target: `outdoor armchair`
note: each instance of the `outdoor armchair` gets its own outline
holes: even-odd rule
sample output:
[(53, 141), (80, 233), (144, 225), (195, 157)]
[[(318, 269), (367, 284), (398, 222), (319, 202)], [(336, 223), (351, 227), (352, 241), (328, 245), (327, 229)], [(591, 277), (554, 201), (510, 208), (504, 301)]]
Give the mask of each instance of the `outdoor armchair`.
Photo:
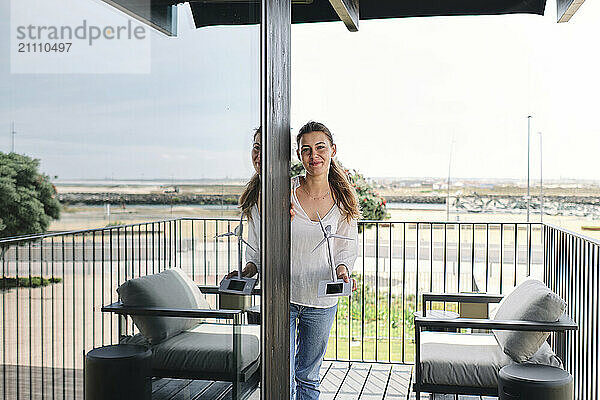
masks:
[[(141, 332), (133, 336), (122, 336), (119, 343), (144, 344), (152, 351), (152, 375), (158, 377), (227, 381), (232, 382), (232, 399), (246, 399), (258, 385), (260, 370), (260, 327), (242, 324), (243, 310), (218, 310), (210, 309), (197, 286), (178, 269), (173, 269), (128, 281), (117, 289), (121, 297), (121, 301), (102, 307), (102, 311), (130, 317)], [(225, 321), (226, 323), (207, 322), (205, 319)], [(213, 288), (207, 287), (207, 291), (213, 293)]]
[[(423, 315), (415, 315), (415, 363), (413, 381), (413, 389), (419, 399), (420, 392), (497, 396), (498, 371), (504, 366), (517, 362), (527, 362), (562, 367), (561, 359), (554, 353), (546, 341), (549, 332), (556, 332), (559, 351), (567, 331), (577, 329), (577, 325), (566, 315), (559, 302), (544, 284), (538, 281), (528, 280), (521, 289), (517, 289), (504, 299), (503, 296), (483, 294), (442, 294), (424, 293), (423, 298)], [(506, 318), (501, 315), (506, 313), (500, 306), (494, 319), (473, 319), (465, 318), (443, 319), (427, 316), (427, 303), (434, 302), (496, 303), (503, 301), (504, 309), (514, 306), (516, 299), (522, 303), (508, 311), (517, 312), (524, 311), (527, 317), (529, 311), (557, 313), (556, 317), (550, 315), (541, 317), (550, 321), (537, 321), (520, 318)], [(493, 333), (462, 333), (430, 332), (426, 330), (435, 328), (454, 329), (462, 329), (493, 330)], [(528, 291), (535, 294), (537, 289), (537, 297), (528, 302), (524, 293)], [(556, 302), (556, 307), (546, 305), (549, 300)]]

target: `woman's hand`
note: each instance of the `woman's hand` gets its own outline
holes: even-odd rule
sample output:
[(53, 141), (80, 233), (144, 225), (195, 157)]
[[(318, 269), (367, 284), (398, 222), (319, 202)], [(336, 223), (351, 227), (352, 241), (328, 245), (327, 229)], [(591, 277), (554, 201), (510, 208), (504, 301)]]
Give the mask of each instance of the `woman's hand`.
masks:
[(351, 279), (352, 281), (352, 291), (358, 290), (357, 289), (357, 284), (355, 279), (348, 276), (348, 270), (346, 266), (344, 265), (339, 265), (336, 270), (337, 278), (339, 279), (343, 279), (345, 283), (349, 283)]
[[(242, 276), (245, 277), (251, 277), (257, 274), (257, 268), (254, 264), (254, 263), (249, 262), (246, 266), (242, 271)], [(229, 279), (235, 277), (237, 277), (238, 271), (233, 271), (231, 272), (225, 276), (225, 279)]]
[(291, 220), (293, 220), (296, 214), (296, 212), (294, 208), (294, 204), (292, 203), (291, 202), (290, 211)]
[[(237, 277), (238, 272), (237, 271), (233, 271), (231, 272), (225, 276), (225, 279), (229, 279), (235, 277)], [(243, 277), (243, 273), (242, 271), (242, 275)]]

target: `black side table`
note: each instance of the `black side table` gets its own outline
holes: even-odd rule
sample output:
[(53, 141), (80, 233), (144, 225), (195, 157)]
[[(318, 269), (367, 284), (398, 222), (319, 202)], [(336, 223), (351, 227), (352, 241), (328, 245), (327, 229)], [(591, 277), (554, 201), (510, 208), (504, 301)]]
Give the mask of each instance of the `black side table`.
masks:
[(537, 364), (526, 364), (514, 364), (508, 365), (502, 368), (499, 373), (499, 400), (573, 400), (573, 377), (565, 370), (555, 367)]
[(96, 348), (87, 353), (85, 359), (85, 396), (87, 400), (150, 400), (152, 391), (151, 360), (152, 352), (144, 346), (127, 344), (120, 344)]
[(250, 324), (260, 325), (261, 323), (261, 309), (260, 305), (255, 306), (250, 307), (246, 310), (248, 322)]

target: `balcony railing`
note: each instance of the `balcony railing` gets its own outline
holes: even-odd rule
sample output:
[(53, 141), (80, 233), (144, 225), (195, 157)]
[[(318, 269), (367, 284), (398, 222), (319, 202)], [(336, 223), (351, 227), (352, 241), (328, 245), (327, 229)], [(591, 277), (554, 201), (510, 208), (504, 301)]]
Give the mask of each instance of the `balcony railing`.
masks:
[(544, 271), (544, 280), (549, 287), (563, 298), (567, 303), (567, 312), (578, 324), (579, 328), (577, 332), (567, 335), (566, 343), (562, 344), (552, 340), (553, 347), (557, 349), (564, 345), (565, 350), (564, 361), (566, 369), (574, 375), (574, 390), (576, 399), (599, 399), (600, 353), (600, 313), (599, 309), (600, 301), (600, 241), (582, 236), (555, 226), (545, 224), (543, 228), (545, 266)]
[[(452, 293), (478, 291), (493, 293), (505, 293), (529, 276), (543, 279), (543, 259), (541, 223), (485, 223), (361, 221), (360, 225), (369, 227), (359, 236), (361, 252), (354, 266), (354, 273), (358, 281), (358, 291), (350, 298), (342, 298), (338, 305), (338, 313), (326, 358), (334, 360), (370, 361), (390, 363), (413, 362), (414, 346), (413, 312), (421, 308), (421, 293), (426, 292)], [(435, 307), (456, 308), (456, 304), (436, 304)]]
[[(556, 350), (566, 345), (565, 366), (574, 376), (579, 400), (598, 398), (598, 269), (600, 265), (598, 243), (552, 226), (535, 223), (497, 223), (360, 221), (360, 252), (353, 271), (360, 288), (351, 298), (341, 298), (326, 357), (332, 360), (371, 361), (385, 363), (412, 363), (414, 354), (412, 312), (420, 307), (420, 296), (425, 291), (443, 292), (478, 291), (505, 293), (530, 275), (543, 280), (568, 302), (570, 315), (580, 324), (580, 331), (569, 336), (564, 344), (552, 342)], [(101, 306), (117, 300), (116, 288), (127, 279), (154, 273), (172, 267), (182, 267), (198, 284), (215, 285), (237, 263), (237, 244), (231, 239), (216, 240), (214, 235), (233, 230), (238, 220), (184, 218), (156, 222), (0, 240), (2, 268), (2, 370), (1, 399), (40, 398), (83, 399), (83, 355), (92, 348), (118, 342), (118, 322), (115, 317), (99, 312)], [(31, 287), (38, 282), (33, 277), (49, 278), (46, 286)], [(130, 322), (125, 332), (136, 332)], [(452, 309), (454, 304), (437, 304)]]

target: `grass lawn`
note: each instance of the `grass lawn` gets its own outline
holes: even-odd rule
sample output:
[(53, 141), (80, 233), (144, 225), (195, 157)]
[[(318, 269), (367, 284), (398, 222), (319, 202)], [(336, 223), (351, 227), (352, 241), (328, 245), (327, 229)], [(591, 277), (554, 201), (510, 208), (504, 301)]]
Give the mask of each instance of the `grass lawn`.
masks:
[[(414, 344), (411, 338), (407, 338), (405, 342), (404, 355), (404, 361), (402, 358), (402, 339), (391, 338), (391, 359), (389, 355), (390, 344), (387, 338), (379, 338), (377, 345), (377, 350), (378, 358), (375, 357), (375, 338), (365, 338), (362, 342), (356, 341), (350, 346), (351, 360), (371, 361), (414, 362)], [(339, 336), (337, 340), (337, 356), (336, 353), (336, 337), (332, 334), (329, 339), (326, 355), (324, 359), (333, 359), (348, 360), (348, 338)]]

